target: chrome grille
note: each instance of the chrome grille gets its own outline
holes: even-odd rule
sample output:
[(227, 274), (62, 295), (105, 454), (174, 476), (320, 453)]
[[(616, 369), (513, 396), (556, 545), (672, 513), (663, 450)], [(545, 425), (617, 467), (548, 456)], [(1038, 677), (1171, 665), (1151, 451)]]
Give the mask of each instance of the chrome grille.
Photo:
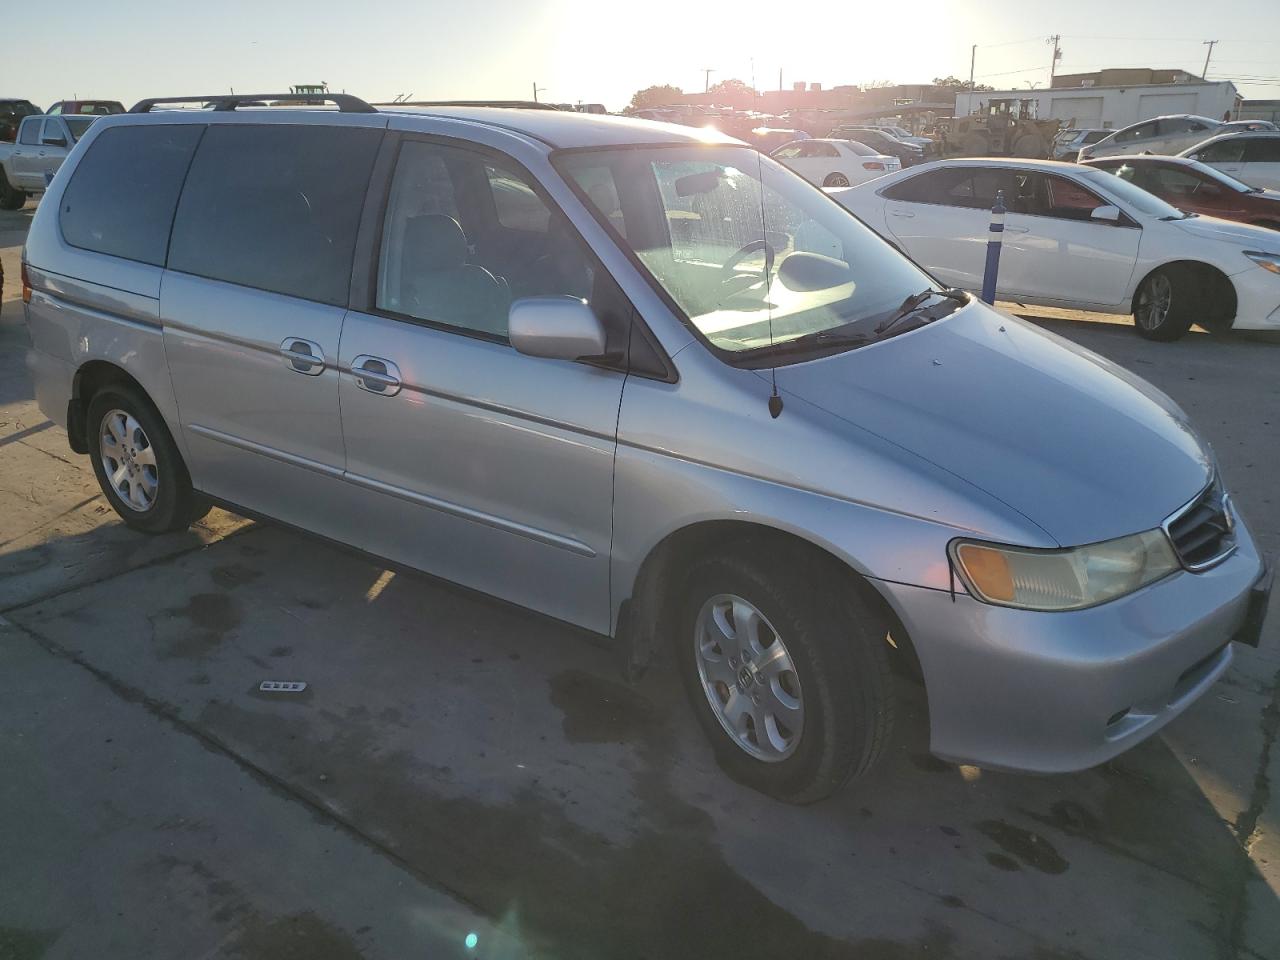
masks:
[(1236, 547), (1235, 522), (1230, 500), (1216, 476), (1214, 481), (1198, 496), (1165, 521), (1164, 528), (1181, 563), (1188, 569), (1193, 571), (1206, 569), (1226, 558)]

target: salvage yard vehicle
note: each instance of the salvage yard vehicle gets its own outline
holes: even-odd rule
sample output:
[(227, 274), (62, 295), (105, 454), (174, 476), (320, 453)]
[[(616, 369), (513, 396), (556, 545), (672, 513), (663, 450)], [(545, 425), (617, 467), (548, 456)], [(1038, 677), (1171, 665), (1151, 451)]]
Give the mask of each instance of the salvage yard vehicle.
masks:
[(1154, 733), (1210, 688), (1232, 662), (1232, 640), (1257, 644), (1270, 582), (1265, 564), (1208, 447), (1170, 398), (1098, 357), (938, 283), (823, 193), (760, 152), (713, 131), (614, 117), (482, 106), (375, 108), (351, 96), (325, 94), (339, 109), (238, 110), (237, 96), (211, 97), (215, 111), (167, 110), (154, 99), (94, 124), (35, 214), (22, 261), (36, 400), (91, 462), (108, 501), (131, 528), (152, 533), (182, 529), (214, 503), (277, 520), (613, 638), (629, 669), (640, 670), (660, 643), (669, 650), (699, 722), (729, 772), (787, 802), (814, 801), (870, 767), (890, 742), (896, 700), (891, 657), (923, 679), (936, 755), (1006, 770), (1067, 771), (1099, 764)]
[(1195, 324), (1213, 330), (1280, 330), (1280, 235), (1265, 228), (1188, 214), (1123, 179), (1086, 166), (1042, 160), (942, 160), (831, 195), (945, 283), (973, 291), (981, 290), (990, 218), (997, 192), (1002, 192), (1007, 209), (996, 294), (1024, 303), (1134, 315), (1136, 333), (1151, 340), (1177, 340)]
[(1221, 126), (1219, 122), (1203, 117), (1191, 115), (1172, 115), (1145, 120), (1117, 130), (1094, 143), (1081, 148), (1078, 159), (1082, 161), (1102, 156), (1147, 153), (1173, 155), (1215, 134)]
[(827, 187), (847, 187), (854, 183), (860, 183), (901, 169), (901, 162), (895, 157), (884, 155), (856, 141), (819, 139), (810, 139), (792, 141), (769, 154), (776, 160), (816, 185)]
[(976, 114), (954, 118), (943, 151), (950, 156), (974, 156), (978, 157), (1007, 156), (1029, 158), (1047, 158), (1061, 122), (1055, 119), (1040, 119), (1036, 117), (1037, 101), (1033, 99), (996, 98), (981, 103)]
[(0, 209), (12, 210), (21, 208), (29, 197), (44, 191), (74, 145), (98, 117), (94, 115), (43, 116), (37, 115), (24, 118), (21, 122), (16, 142), (12, 144), (0, 144), (0, 169), (3, 173), (3, 181), (0, 185)]
[(1280, 132), (1259, 131), (1216, 136), (1187, 149), (1178, 155), (1205, 164), (1255, 187), (1280, 190)]
[(1210, 166), (1187, 158), (1152, 155), (1108, 157), (1088, 162), (1088, 166), (1113, 173), (1164, 200), (1182, 211), (1247, 223), (1280, 231), (1280, 192), (1251, 186)]

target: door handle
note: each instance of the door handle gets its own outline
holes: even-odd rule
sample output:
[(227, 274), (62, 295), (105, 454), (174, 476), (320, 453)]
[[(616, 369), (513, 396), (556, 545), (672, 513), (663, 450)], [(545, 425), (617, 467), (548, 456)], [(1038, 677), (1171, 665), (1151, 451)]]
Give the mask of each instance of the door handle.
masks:
[(369, 392), (384, 396), (393, 396), (400, 391), (402, 384), (400, 372), (396, 364), (384, 359), (367, 355), (359, 355), (352, 360), (351, 373), (358, 387)]
[(1023, 234), (1029, 232), (1029, 228), (1025, 227), (1012, 226), (1006, 225), (1003, 232), (1008, 233)]
[(914, 218), (916, 214), (904, 211), (893, 210), (889, 212), (891, 216), (902, 218)]
[(302, 338), (290, 337), (281, 342), (279, 349), (285, 365), (295, 372), (309, 376), (318, 376), (326, 367), (323, 357), (323, 351), (319, 344)]

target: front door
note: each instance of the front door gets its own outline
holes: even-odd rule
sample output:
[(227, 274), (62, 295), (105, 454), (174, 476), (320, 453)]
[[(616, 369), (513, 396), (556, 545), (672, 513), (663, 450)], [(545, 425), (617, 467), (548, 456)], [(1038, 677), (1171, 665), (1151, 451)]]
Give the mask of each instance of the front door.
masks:
[(176, 214), (161, 295), (164, 341), (193, 481), (202, 491), (295, 525), (341, 539), (356, 519), (346, 507), (343, 448), (338, 406), (338, 343), (349, 293), (354, 245), (365, 191), (383, 131), (368, 126), (217, 122), (207, 128), (194, 156)]
[(498, 154), (433, 139), (405, 138), (400, 144), (390, 180), (368, 303), (348, 314), (341, 337), (339, 394), (349, 482), (358, 493), (361, 527), (353, 542), (367, 550), (602, 633), (609, 630), (609, 569), (616, 425), (625, 373), (619, 367), (538, 359), (515, 352), (506, 336), (510, 302), (530, 295), (586, 298), (610, 328), (610, 343), (624, 344), (631, 313), (611, 279), (596, 263), (575, 231), (515, 163)]

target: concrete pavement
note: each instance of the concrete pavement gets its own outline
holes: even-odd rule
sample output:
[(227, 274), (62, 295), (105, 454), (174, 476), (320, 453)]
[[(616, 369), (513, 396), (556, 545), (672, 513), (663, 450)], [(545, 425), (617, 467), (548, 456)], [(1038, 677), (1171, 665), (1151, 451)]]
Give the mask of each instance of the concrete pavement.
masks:
[[(833, 799), (810, 808), (784, 807), (734, 785), (716, 767), (670, 674), (661, 667), (633, 688), (617, 680), (613, 654), (572, 629), (422, 577), (396, 572), (298, 534), (215, 511), (189, 533), (148, 539), (123, 529), (98, 494), (89, 466), (35, 408), (21, 360), (26, 341), (16, 289), (23, 214), (0, 214), (0, 250), (8, 278), (0, 321), (0, 884), (0, 957), (404, 957), (408, 956), (1006, 958), (1267, 958), (1280, 956), (1280, 853), (1275, 736), (1280, 725), (1280, 612), (1274, 611), (1262, 649), (1240, 651), (1228, 678), (1156, 738), (1102, 768), (1066, 777), (1018, 777), (947, 765), (928, 756), (922, 692), (904, 684), (905, 716), (886, 764)], [(1178, 399), (1215, 445), (1234, 496), (1268, 552), (1280, 552), (1278, 345), (1194, 335), (1174, 345), (1146, 344), (1124, 325), (1051, 318), (1037, 321), (1141, 374)], [(304, 695), (261, 694), (263, 679), (306, 680)]]

